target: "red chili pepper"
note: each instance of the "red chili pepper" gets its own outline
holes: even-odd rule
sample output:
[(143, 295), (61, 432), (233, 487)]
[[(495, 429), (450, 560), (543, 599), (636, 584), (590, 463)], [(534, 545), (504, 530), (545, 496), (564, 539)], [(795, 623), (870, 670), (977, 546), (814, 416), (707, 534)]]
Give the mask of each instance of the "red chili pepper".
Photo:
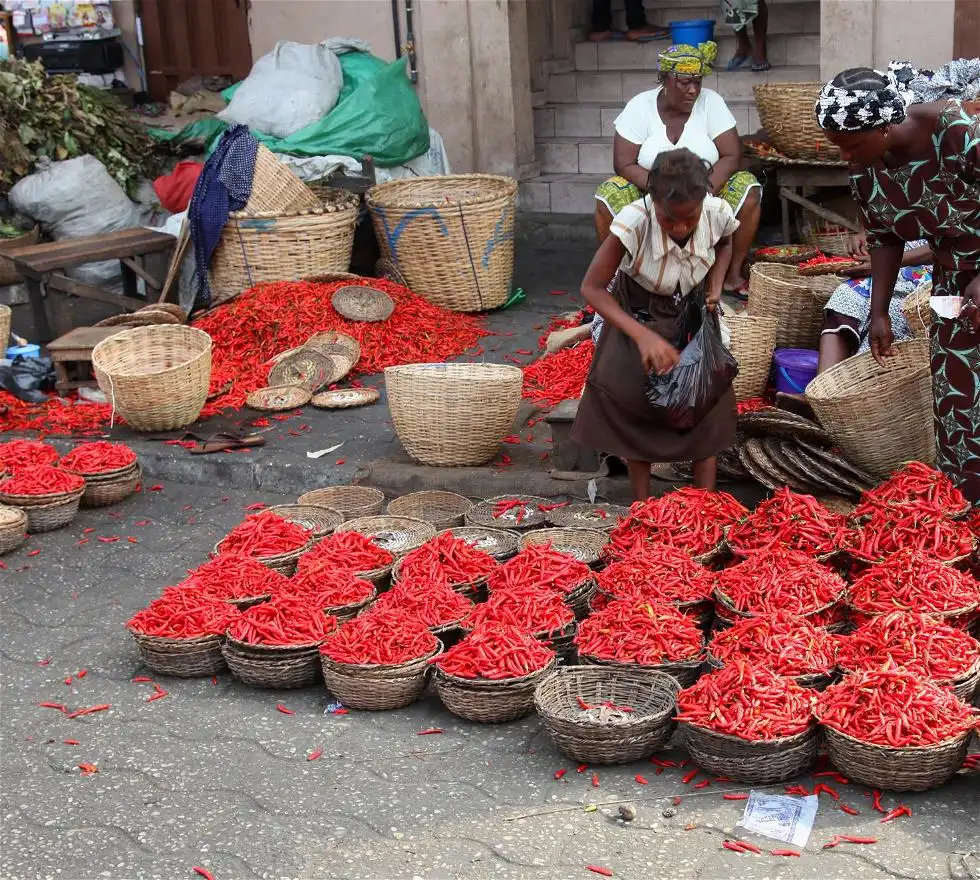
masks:
[(311, 761), (316, 760), (322, 756), (324, 752), (323, 748), (318, 748), (308, 753), (306, 760)]
[(864, 837), (857, 837), (845, 835), (839, 835), (839, 841), (848, 843), (868, 845), (877, 843), (878, 842), (876, 838)]
[(751, 843), (746, 841), (738, 840), (736, 843), (747, 851), (756, 854), (761, 854), (762, 850), (757, 846)]
[(376, 571), (390, 566), (395, 559), (391, 553), (380, 547), (369, 538), (356, 532), (338, 532), (322, 540), (300, 558), (297, 567), (297, 574), (306, 573), (322, 566), (334, 568), (339, 567), (358, 573)]
[(882, 794), (879, 790), (875, 789), (872, 792), (872, 805), (873, 809), (883, 814), (887, 812), (883, 807), (881, 803), (881, 798)]
[(711, 785), (711, 780), (707, 779), (704, 779), (694, 785), (694, 790), (699, 790), (707, 787)]
[(439, 644), (436, 638), (423, 623), (416, 618), (399, 612), (395, 608), (382, 611), (369, 611), (346, 623), (327, 637), (320, 649), (321, 654), (337, 662), (358, 665), (364, 664), (383, 665), (399, 664), (427, 657), (435, 652)]
[(281, 703), (276, 704), (276, 708), (280, 713), (290, 715), (295, 714), (293, 710), (290, 709)]
[(63, 739), (63, 744), (72, 746), (76, 746), (81, 745), (79, 741), (72, 739)]
[(40, 702), (37, 704), (39, 707), (46, 708), (56, 709), (64, 712), (68, 712), (67, 707), (63, 704), (52, 702)]
[(80, 444), (59, 460), (58, 466), (68, 471), (84, 476), (104, 473), (122, 469), (134, 464), (137, 460), (136, 452), (124, 444), (101, 441)]
[(661, 759), (654, 757), (650, 757), (649, 761), (657, 766), (661, 768), (675, 768), (678, 766), (676, 762), (666, 759)]
[(841, 841), (840, 835), (834, 835), (833, 838), (822, 846), (822, 849), (826, 849), (833, 848), (839, 845)]
[(710, 653), (716, 658), (723, 661), (739, 658), (746, 662), (762, 661), (769, 669), (777, 674), (792, 677), (816, 674), (830, 674), (836, 665), (834, 640), (824, 630), (812, 625), (805, 619), (788, 611), (783, 610), (771, 615), (741, 619), (730, 628), (716, 633), (710, 645)]
[(839, 801), (840, 797), (839, 793), (831, 787), (821, 783), (815, 786), (813, 790), (813, 795), (819, 795), (822, 791), (832, 797), (835, 801)]
[(634, 776), (635, 782), (641, 785), (648, 785), (649, 783), (647, 779), (643, 776), (639, 774)]
[(682, 800), (683, 799), (679, 796), (675, 796), (672, 802), (674, 806), (677, 806), (681, 804)]
[(587, 865), (586, 869), (594, 873), (598, 874), (602, 876), (609, 877), (613, 876), (613, 871), (607, 868), (599, 866), (593, 865)]
[(912, 817), (912, 809), (905, 805), (900, 805), (889, 812), (879, 821), (882, 823), (887, 823), (892, 821), (897, 818), (905, 816)]
[(163, 491), (164, 487), (160, 484), (156, 484), (149, 487), (148, 491), (154, 492)]
[(559, 780), (563, 778), (566, 775), (567, 771), (565, 768), (563, 768), (556, 771), (553, 776), (554, 779)]
[(34, 549), (36, 550), (29, 551), (26, 555), (28, 557), (34, 557), (40, 554), (42, 550), (38, 549)]
[(67, 717), (70, 719), (104, 711), (111, 709), (111, 704), (101, 704), (84, 708), (68, 713)]
[(697, 769), (695, 769), (690, 771), (682, 777), (682, 783), (688, 784), (697, 776), (700, 771)]
[(723, 840), (722, 842), (722, 846), (727, 849), (744, 855), (746, 852), (742, 845), (735, 841)]
[(82, 776), (88, 776), (96, 774), (99, 768), (95, 765), (90, 763), (80, 763), (78, 766)]
[(79, 670), (76, 674), (76, 678), (80, 679), (85, 677), (88, 673), (87, 669), (84, 668)]
[(13, 473), (19, 470), (35, 468), (41, 466), (52, 465), (58, 460), (59, 454), (55, 448), (43, 442), (29, 440), (17, 439), (0, 444), (0, 471), (4, 470)]
[(801, 853), (796, 851), (784, 849), (770, 850), (769, 854), (773, 856), (796, 857), (800, 857)]
[(588, 768), (589, 764), (579, 764), (576, 770), (577, 773), (581, 773), (585, 772)]
[(271, 557), (295, 551), (308, 543), (312, 533), (309, 530), (270, 511), (266, 511), (246, 518), (243, 522), (234, 528), (218, 545), (219, 554), (232, 553), (258, 558)]
[(861, 815), (861, 811), (854, 808), (846, 804), (840, 804), (839, 806), (841, 810), (849, 815)]
[(648, 666), (660, 665), (666, 662), (691, 661), (703, 656), (703, 634), (690, 618), (673, 609), (661, 606), (655, 608), (643, 599), (624, 599), (613, 602), (601, 611), (595, 612), (580, 625), (575, 641), (580, 655), (605, 660)]
[(206, 869), (200, 866), (193, 866), (192, 870), (200, 876), (205, 880), (215, 880), (215, 879), (212, 873)]
[(65, 685), (67, 686), (71, 686), (72, 682), (73, 681), (72, 676), (67, 676), (64, 680)]
[(591, 782), (592, 787), (599, 787), (599, 777), (597, 773), (593, 772)]
[(714, 589), (714, 578), (712, 574), (683, 551), (667, 545), (662, 545), (636, 550), (610, 565), (596, 575), (597, 586), (605, 594), (614, 598), (635, 598), (658, 604), (691, 603), (710, 600)]
[(14, 496), (33, 496), (72, 492), (84, 488), (85, 484), (84, 478), (47, 464), (42, 464), (32, 468), (14, 471), (13, 475), (0, 482), (0, 492)]
[(747, 800), (749, 796), (748, 794), (740, 793), (727, 793), (723, 795), (723, 799), (727, 800), (736, 801)]
[(440, 734), (444, 734), (445, 731), (441, 728), (429, 728), (420, 731), (417, 735), (421, 736), (426, 735)]
[(920, 462), (913, 461), (907, 464), (888, 479), (862, 495), (862, 502), (854, 512), (855, 517), (860, 518), (873, 511), (876, 507), (885, 506), (901, 507), (918, 502), (928, 502), (948, 514), (961, 514), (969, 505), (964, 495), (944, 473)]

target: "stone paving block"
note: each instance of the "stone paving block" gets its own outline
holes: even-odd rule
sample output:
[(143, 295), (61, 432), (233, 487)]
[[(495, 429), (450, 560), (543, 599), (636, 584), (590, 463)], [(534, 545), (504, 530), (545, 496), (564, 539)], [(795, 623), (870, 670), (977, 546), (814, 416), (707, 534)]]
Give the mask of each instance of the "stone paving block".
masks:
[(556, 135), (560, 137), (595, 137), (601, 135), (600, 108), (570, 105), (556, 107)]

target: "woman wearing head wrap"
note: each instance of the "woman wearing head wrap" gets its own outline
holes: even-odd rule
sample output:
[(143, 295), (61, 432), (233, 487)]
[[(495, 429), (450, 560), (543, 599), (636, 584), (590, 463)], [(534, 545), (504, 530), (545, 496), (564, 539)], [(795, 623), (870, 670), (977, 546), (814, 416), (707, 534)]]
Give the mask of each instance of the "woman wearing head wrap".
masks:
[(613, 157), (616, 176), (602, 183), (597, 189), (595, 221), (600, 244), (608, 236), (610, 223), (619, 210), (640, 198), (646, 187), (647, 176), (657, 155), (683, 146), (710, 165), (710, 193), (724, 199), (732, 208), (741, 224), (733, 240), (733, 254), (725, 282), (725, 291), (744, 292), (748, 286), (743, 273), (744, 262), (758, 228), (761, 215), (761, 186), (752, 174), (742, 170), (742, 146), (732, 114), (719, 94), (702, 86), (703, 78), (711, 73), (718, 49), (714, 42), (697, 45), (674, 45), (661, 54), (659, 60), (660, 87), (640, 94), (630, 100), (615, 122)]
[(907, 242), (925, 238), (933, 253), (933, 295), (963, 297), (963, 327), (941, 343), (934, 334), (933, 383), (936, 396), (937, 455), (939, 464), (974, 503), (980, 504), (980, 114), (980, 103), (951, 99), (916, 104), (923, 77), (907, 63), (891, 64), (887, 73), (861, 68), (844, 71), (823, 87), (815, 107), (817, 121), (850, 165), (852, 191), (863, 212), (871, 262), (870, 350), (882, 364), (891, 354), (894, 338), (888, 311)]

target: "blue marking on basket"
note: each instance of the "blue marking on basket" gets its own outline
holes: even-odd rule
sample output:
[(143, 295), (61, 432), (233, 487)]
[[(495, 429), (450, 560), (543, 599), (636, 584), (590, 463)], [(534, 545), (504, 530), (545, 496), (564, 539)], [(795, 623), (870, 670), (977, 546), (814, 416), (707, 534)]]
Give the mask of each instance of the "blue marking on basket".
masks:
[(508, 203), (502, 210), (500, 218), (496, 224), (492, 235), (487, 242), (483, 256), (482, 261), (483, 268), (488, 268), (491, 255), (498, 245), (514, 239), (514, 224), (505, 229), (513, 209), (513, 205)]
[(438, 209), (430, 206), (409, 211), (392, 230), (389, 225), (385, 210), (379, 207), (375, 207), (375, 211), (381, 218), (392, 260), (397, 266), (398, 260), (397, 252), (399, 240), (408, 224), (421, 216), (431, 216), (438, 226), (439, 231), (443, 237), (449, 237), (448, 229)]

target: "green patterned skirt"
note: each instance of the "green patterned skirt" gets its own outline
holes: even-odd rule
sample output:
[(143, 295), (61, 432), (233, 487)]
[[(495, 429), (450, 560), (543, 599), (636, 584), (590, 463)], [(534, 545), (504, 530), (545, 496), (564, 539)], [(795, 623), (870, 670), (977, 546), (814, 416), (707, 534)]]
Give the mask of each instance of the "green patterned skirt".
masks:
[[(640, 190), (624, 178), (615, 176), (600, 184), (596, 192), (596, 199), (604, 204), (614, 216), (627, 205), (641, 198)], [(754, 175), (747, 171), (738, 171), (730, 177), (717, 195), (723, 199), (732, 207), (733, 212), (737, 215), (750, 191), (761, 185)]]

